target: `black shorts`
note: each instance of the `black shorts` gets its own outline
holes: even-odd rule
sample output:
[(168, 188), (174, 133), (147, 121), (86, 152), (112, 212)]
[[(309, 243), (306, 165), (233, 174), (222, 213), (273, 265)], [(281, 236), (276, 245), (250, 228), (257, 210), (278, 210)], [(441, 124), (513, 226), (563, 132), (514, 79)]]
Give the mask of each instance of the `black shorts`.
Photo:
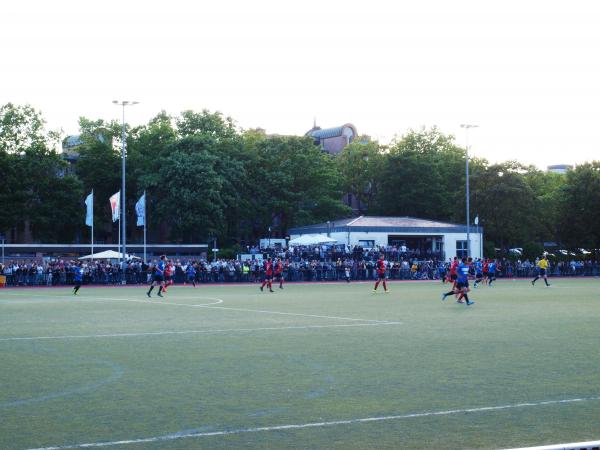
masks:
[(539, 275), (541, 276), (545, 276), (546, 274), (546, 269), (540, 268), (539, 271)]
[(276, 273), (274, 276), (275, 279), (278, 280), (282, 279), (283, 275), (283, 273)]
[(164, 279), (163, 275), (155, 274), (153, 278), (154, 282), (163, 282), (164, 280)]
[(385, 272), (381, 273), (382, 272), (378, 272), (377, 275), (379, 280), (384, 280), (386, 277)]
[(484, 270), (483, 275), (483, 277), (487, 278), (489, 274), (489, 272), (485, 272)]
[(476, 278), (478, 279), (482, 279), (483, 278), (483, 274), (481, 272), (477, 272), (476, 274)]
[(273, 276), (272, 274), (268, 275), (269, 274), (265, 274), (264, 279), (266, 281), (271, 281), (273, 280)]
[(457, 274), (451, 274), (450, 277), (451, 280), (454, 281), (457, 279)]
[(468, 279), (467, 281), (461, 282), (457, 282), (456, 287), (458, 289), (469, 288), (469, 284)]

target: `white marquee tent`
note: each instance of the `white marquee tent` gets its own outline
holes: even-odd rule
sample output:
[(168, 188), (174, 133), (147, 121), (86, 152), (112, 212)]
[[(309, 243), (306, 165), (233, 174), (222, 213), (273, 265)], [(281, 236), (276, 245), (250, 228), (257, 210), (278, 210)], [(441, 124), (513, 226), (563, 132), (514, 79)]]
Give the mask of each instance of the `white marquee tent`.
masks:
[(288, 244), (290, 246), (305, 246), (309, 245), (330, 244), (337, 242), (337, 240), (332, 238), (325, 235), (313, 234), (306, 234), (308, 235), (303, 235), (297, 238), (290, 240)]
[[(90, 260), (103, 259), (118, 260), (122, 258), (122, 252), (117, 252), (113, 250), (107, 250), (102, 252), (101, 252), (84, 256), (79, 258), (79, 260)], [(125, 259), (139, 259), (141, 258), (131, 255), (127, 254)]]

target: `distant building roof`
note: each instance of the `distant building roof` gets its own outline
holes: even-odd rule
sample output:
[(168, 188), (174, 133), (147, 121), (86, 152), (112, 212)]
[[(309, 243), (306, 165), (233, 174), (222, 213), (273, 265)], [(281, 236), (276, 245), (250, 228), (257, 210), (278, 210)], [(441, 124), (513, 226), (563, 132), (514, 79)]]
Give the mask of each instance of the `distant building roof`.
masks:
[(314, 127), (305, 134), (308, 136), (310, 136), (316, 139), (325, 139), (342, 136), (345, 128), (351, 128), (355, 137), (357, 134), (356, 127), (351, 124), (346, 124), (341, 126), (337, 127), (321, 129), (320, 127)]
[(84, 142), (81, 137), (81, 135), (72, 135), (66, 137), (63, 142), (63, 148), (70, 148), (78, 146), (83, 144)]
[[(361, 217), (348, 218), (331, 221), (329, 224), (323, 223), (293, 228), (289, 230), (289, 234), (321, 233), (339, 231), (370, 231), (372, 230), (406, 232), (466, 232), (466, 226), (420, 218), (407, 217), (359, 216)], [(472, 225), (472, 231), (475, 232), (476, 227)]]
[(574, 168), (574, 166), (573, 165), (565, 164), (559, 164), (557, 165), (551, 165), (547, 166), (547, 170), (548, 172), (561, 173), (565, 173)]

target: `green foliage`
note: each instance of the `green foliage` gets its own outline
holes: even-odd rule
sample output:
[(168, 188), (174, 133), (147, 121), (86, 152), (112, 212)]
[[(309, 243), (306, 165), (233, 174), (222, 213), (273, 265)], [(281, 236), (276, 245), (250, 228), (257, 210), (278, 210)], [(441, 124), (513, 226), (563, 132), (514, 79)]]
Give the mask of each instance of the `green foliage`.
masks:
[(352, 194), (358, 200), (359, 206), (359, 213), (366, 213), (370, 208), (373, 199), (379, 191), (379, 186), (380, 180), (379, 175), (384, 159), (383, 150), (377, 142), (353, 142), (344, 149), (336, 158), (336, 162), (341, 178), (341, 186), (344, 192)]
[(224, 119), (220, 112), (216, 112), (212, 113), (205, 109), (200, 113), (189, 110), (183, 112), (176, 122), (178, 131), (181, 136), (185, 137), (199, 134), (212, 137), (216, 139), (233, 138), (236, 134), (236, 129), (232, 118), (228, 117)]
[(19, 107), (9, 103), (0, 108), (0, 172), (3, 176), (0, 185), (0, 230), (13, 231), (17, 237), (26, 236), (38, 240), (55, 241), (62, 235), (73, 236), (79, 225), (80, 219), (78, 215), (82, 190), (81, 182), (76, 178), (66, 174), (66, 164), (52, 148), (56, 143), (56, 133), (46, 133), (41, 115), (30, 106)]
[(410, 131), (393, 144), (380, 169), (380, 181), (376, 196), (376, 211), (380, 214), (422, 217), (440, 220), (457, 220), (461, 218), (462, 210), (457, 211), (456, 205), (464, 203), (459, 199), (464, 198), (464, 182), (465, 170), (464, 152), (453, 144), (453, 138), (443, 134), (434, 127), (430, 130)]
[(535, 218), (530, 212), (535, 211), (535, 196), (533, 191), (519, 171), (520, 166), (510, 162), (506, 163), (491, 165), (479, 175), (473, 187), (477, 190), (478, 210), (483, 218), (483, 225), (487, 234), (497, 245), (503, 249), (514, 247), (522, 247), (524, 243), (528, 241), (532, 235)]
[(58, 132), (46, 132), (45, 127), (45, 122), (39, 112), (29, 105), (21, 106), (15, 105), (10, 102), (0, 107), (0, 151), (11, 153), (15, 153), (22, 152), (30, 148), (34, 148), (51, 147), (57, 138)]
[(567, 173), (566, 182), (561, 191), (563, 195), (560, 205), (560, 234), (567, 245), (571, 247), (600, 248), (600, 161), (580, 165)]
[[(456, 145), (453, 137), (433, 128), (408, 131), (388, 148), (373, 142), (353, 142), (335, 157), (323, 152), (308, 137), (268, 136), (261, 130), (240, 131), (233, 120), (218, 112), (185, 111), (175, 118), (162, 111), (146, 124), (131, 129), (127, 124), (127, 203), (129, 235), (141, 237), (133, 219), (134, 203), (146, 189), (150, 241), (199, 242), (215, 236), (224, 248), (266, 236), (270, 227), (273, 237), (283, 237), (291, 227), (349, 216), (352, 211), (340, 201), (348, 192), (358, 200), (360, 214), (413, 216), (457, 223), (465, 223), (465, 150)], [(54, 150), (57, 134), (45, 130), (42, 115), (30, 106), (17, 106), (10, 103), (0, 107), (0, 205), (0, 230), (37, 240), (68, 242), (89, 232), (83, 223), (84, 214), (83, 199), (93, 188), (95, 193), (95, 231), (97, 239), (116, 239), (107, 199), (121, 188), (122, 123), (80, 117), (80, 135), (83, 143), (72, 150), (78, 161), (70, 168)], [(570, 248), (600, 248), (600, 162), (581, 165), (565, 176), (545, 172), (513, 162), (490, 164), (487, 160), (470, 159), (471, 223), (477, 214), (486, 234), (485, 253), (490, 256), (496, 248), (524, 247), (528, 256), (541, 252), (541, 243), (552, 240)]]

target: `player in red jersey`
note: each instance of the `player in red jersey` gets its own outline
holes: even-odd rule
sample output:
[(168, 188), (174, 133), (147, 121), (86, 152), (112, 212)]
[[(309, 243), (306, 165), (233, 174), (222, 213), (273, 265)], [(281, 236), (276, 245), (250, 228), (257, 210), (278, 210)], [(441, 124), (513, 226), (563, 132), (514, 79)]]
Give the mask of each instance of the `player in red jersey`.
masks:
[(271, 292), (275, 292), (272, 290), (273, 270), (273, 265), (270, 258), (264, 263), (265, 275), (265, 277), (261, 286), (260, 289), (262, 292), (266, 284), (269, 288), (270, 293)]
[(165, 276), (165, 281), (163, 289), (163, 292), (167, 293), (167, 290), (168, 286), (172, 285), (173, 281), (174, 267), (171, 260), (170, 259), (166, 265), (164, 274)]
[(454, 286), (456, 284), (457, 276), (457, 268), (459, 264), (457, 256), (456, 258), (455, 256), (452, 262), (451, 261), (450, 268), (448, 277), (448, 281), (452, 282)]
[(483, 284), (487, 284), (489, 280), (489, 267), (490, 259), (488, 258), (487, 260), (486, 258), (483, 264), (483, 269), (482, 273), (483, 277)]
[[(452, 291), (456, 290), (457, 284), (458, 273), (457, 271), (459, 264), (459, 262), (458, 257), (455, 256), (452, 261), (450, 266), (449, 277), (449, 281), (453, 283)], [(458, 293), (457, 292), (456, 297), (458, 297)], [(463, 301), (459, 300), (458, 301), (462, 303), (462, 302)]]
[(374, 288), (374, 292), (376, 292), (379, 285), (381, 282), (386, 293), (388, 292), (386, 280), (386, 264), (384, 259), (384, 255), (380, 255), (380, 257), (376, 263), (377, 274), (378, 278), (375, 284)]
[(283, 281), (284, 283), (283, 275), (283, 271), (284, 267), (281, 258), (277, 258), (274, 271), (276, 282), (278, 279), (279, 283), (279, 288), (283, 290)]

